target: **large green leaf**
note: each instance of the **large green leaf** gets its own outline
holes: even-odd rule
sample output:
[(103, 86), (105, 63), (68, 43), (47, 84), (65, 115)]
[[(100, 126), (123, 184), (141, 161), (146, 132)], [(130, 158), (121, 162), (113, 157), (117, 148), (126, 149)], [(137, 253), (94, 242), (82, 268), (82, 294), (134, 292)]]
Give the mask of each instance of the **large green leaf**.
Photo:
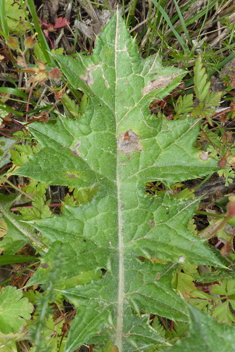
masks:
[[(122, 352), (144, 350), (149, 346), (164, 342), (161, 337), (148, 323), (149, 313), (158, 314), (174, 320), (187, 321), (187, 310), (184, 303), (171, 287), (173, 270), (172, 263), (187, 261), (200, 264), (221, 265), (219, 261), (203, 242), (186, 228), (197, 206), (198, 200), (175, 200), (166, 193), (156, 197), (148, 197), (145, 192), (145, 182), (159, 180), (168, 186), (174, 182), (202, 176), (217, 170), (216, 161), (211, 158), (203, 160), (201, 152), (194, 147), (201, 121), (190, 118), (180, 121), (171, 121), (149, 115), (149, 104), (156, 95), (160, 100), (170, 93), (179, 83), (185, 73), (176, 68), (163, 67), (158, 55), (144, 59), (140, 57), (120, 15), (116, 14), (102, 32), (92, 56), (86, 57), (78, 55), (76, 59), (63, 56), (55, 56), (62, 70), (74, 88), (82, 88), (89, 98), (89, 104), (86, 113), (78, 120), (71, 120), (60, 116), (57, 121), (50, 121), (46, 124), (36, 123), (30, 129), (41, 145), (41, 151), (32, 157), (30, 161), (18, 170), (18, 174), (49, 183), (73, 186), (80, 188), (94, 188), (99, 191), (90, 203), (76, 208), (66, 206), (63, 216), (32, 221), (33, 225), (50, 239), (50, 250), (41, 260), (53, 267), (54, 258), (61, 257), (61, 272), (56, 285), (77, 308), (77, 313), (68, 338), (66, 352), (71, 352), (84, 342), (104, 344), (110, 341)], [(44, 264), (34, 276), (30, 283), (44, 283), (49, 276)]]

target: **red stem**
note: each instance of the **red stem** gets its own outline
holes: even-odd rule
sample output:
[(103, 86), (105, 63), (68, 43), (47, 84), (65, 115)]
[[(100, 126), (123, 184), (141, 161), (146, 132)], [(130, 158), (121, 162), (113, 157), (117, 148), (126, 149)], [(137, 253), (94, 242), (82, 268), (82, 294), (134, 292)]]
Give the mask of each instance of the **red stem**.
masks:
[(12, 138), (12, 137), (6, 134), (1, 131), (0, 132), (1, 134), (8, 138)]
[[(30, 89), (30, 90), (27, 102), (26, 110), (28, 113), (29, 109), (29, 105), (32, 93), (35, 85), (33, 84)], [(26, 122), (28, 122), (28, 114), (26, 114)]]
[[(19, 211), (19, 208), (28, 208), (32, 209), (35, 207), (32, 205), (26, 205), (28, 206), (18, 207), (11, 207), (10, 210), (13, 211)], [(48, 206), (51, 207), (60, 207), (63, 205), (60, 203), (52, 203)]]

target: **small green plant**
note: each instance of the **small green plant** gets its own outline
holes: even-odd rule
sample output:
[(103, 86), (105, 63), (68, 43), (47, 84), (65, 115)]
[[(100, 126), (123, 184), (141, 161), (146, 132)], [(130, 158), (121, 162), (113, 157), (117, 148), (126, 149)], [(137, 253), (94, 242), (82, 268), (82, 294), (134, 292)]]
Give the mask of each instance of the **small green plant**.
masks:
[(216, 284), (211, 292), (214, 294), (220, 295), (220, 298), (214, 300), (217, 304), (213, 312), (213, 317), (216, 317), (219, 322), (225, 322), (231, 325), (235, 322), (234, 310), (235, 308), (235, 282), (234, 280), (231, 280), (227, 281), (223, 281), (220, 285)]
[(20, 166), (24, 165), (30, 158), (30, 156), (40, 151), (40, 146), (37, 142), (33, 141), (32, 142), (31, 135), (29, 134), (25, 135), (25, 133), (19, 132), (14, 135), (17, 137), (22, 138), (23, 134), (25, 138), (24, 143), (15, 145), (14, 149), (11, 149), (11, 154), (12, 160), (15, 165)]
[(219, 106), (219, 104), (222, 94), (222, 92), (210, 92), (210, 82), (208, 81), (208, 77), (205, 73), (205, 68), (203, 67), (201, 57), (199, 56), (194, 69), (194, 81), (197, 80), (195, 83), (195, 92), (196, 96), (199, 101), (199, 105), (192, 111), (191, 115), (194, 116), (202, 116), (207, 118), (209, 123), (212, 124), (212, 121), (210, 120), (210, 116), (215, 113), (213, 106)]
[(21, 4), (22, 4), (24, 8), (26, 6), (25, 1), (21, 1), (17, 0), (18, 1), (10, 0), (5, 0), (3, 5), (5, 9), (5, 20), (4, 18), (0, 16), (0, 23), (2, 27), (4, 27), (3, 22), (6, 22), (10, 33), (18, 34), (18, 35), (26, 32), (30, 27), (28, 22), (26, 18), (27, 12), (26, 12), (21, 8)]

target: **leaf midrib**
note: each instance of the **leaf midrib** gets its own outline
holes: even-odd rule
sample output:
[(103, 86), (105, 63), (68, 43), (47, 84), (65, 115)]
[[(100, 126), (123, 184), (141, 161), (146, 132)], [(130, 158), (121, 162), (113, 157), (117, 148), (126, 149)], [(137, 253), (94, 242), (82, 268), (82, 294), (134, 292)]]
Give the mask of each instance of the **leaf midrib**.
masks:
[[(120, 352), (122, 352), (122, 342), (123, 322), (124, 310), (123, 312), (124, 292), (124, 250), (123, 235), (122, 231), (123, 225), (121, 202), (121, 187), (118, 164), (119, 166), (119, 157), (117, 152), (116, 165), (116, 179), (117, 183), (118, 217), (118, 244), (119, 264), (118, 287), (117, 315), (116, 330), (115, 344), (118, 348)], [(117, 107), (117, 85), (118, 81), (117, 76), (117, 55), (118, 33), (119, 15), (117, 15), (116, 29), (115, 40), (115, 73), (116, 77), (115, 88), (115, 111), (116, 131), (117, 135), (118, 124)], [(115, 139), (118, 140), (118, 138)]]

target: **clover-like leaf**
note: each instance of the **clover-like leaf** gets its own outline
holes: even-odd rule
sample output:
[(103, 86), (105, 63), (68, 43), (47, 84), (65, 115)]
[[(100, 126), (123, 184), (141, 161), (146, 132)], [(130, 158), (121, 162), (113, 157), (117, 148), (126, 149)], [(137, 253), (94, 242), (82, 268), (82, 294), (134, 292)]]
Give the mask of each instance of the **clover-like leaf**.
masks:
[(8, 286), (3, 288), (0, 294), (0, 331), (4, 334), (14, 333), (19, 332), (19, 330), (22, 326), (26, 325), (26, 321), (31, 318), (31, 314), (34, 308), (32, 304), (28, 302), (28, 298), (22, 298), (22, 291), (10, 286)]

